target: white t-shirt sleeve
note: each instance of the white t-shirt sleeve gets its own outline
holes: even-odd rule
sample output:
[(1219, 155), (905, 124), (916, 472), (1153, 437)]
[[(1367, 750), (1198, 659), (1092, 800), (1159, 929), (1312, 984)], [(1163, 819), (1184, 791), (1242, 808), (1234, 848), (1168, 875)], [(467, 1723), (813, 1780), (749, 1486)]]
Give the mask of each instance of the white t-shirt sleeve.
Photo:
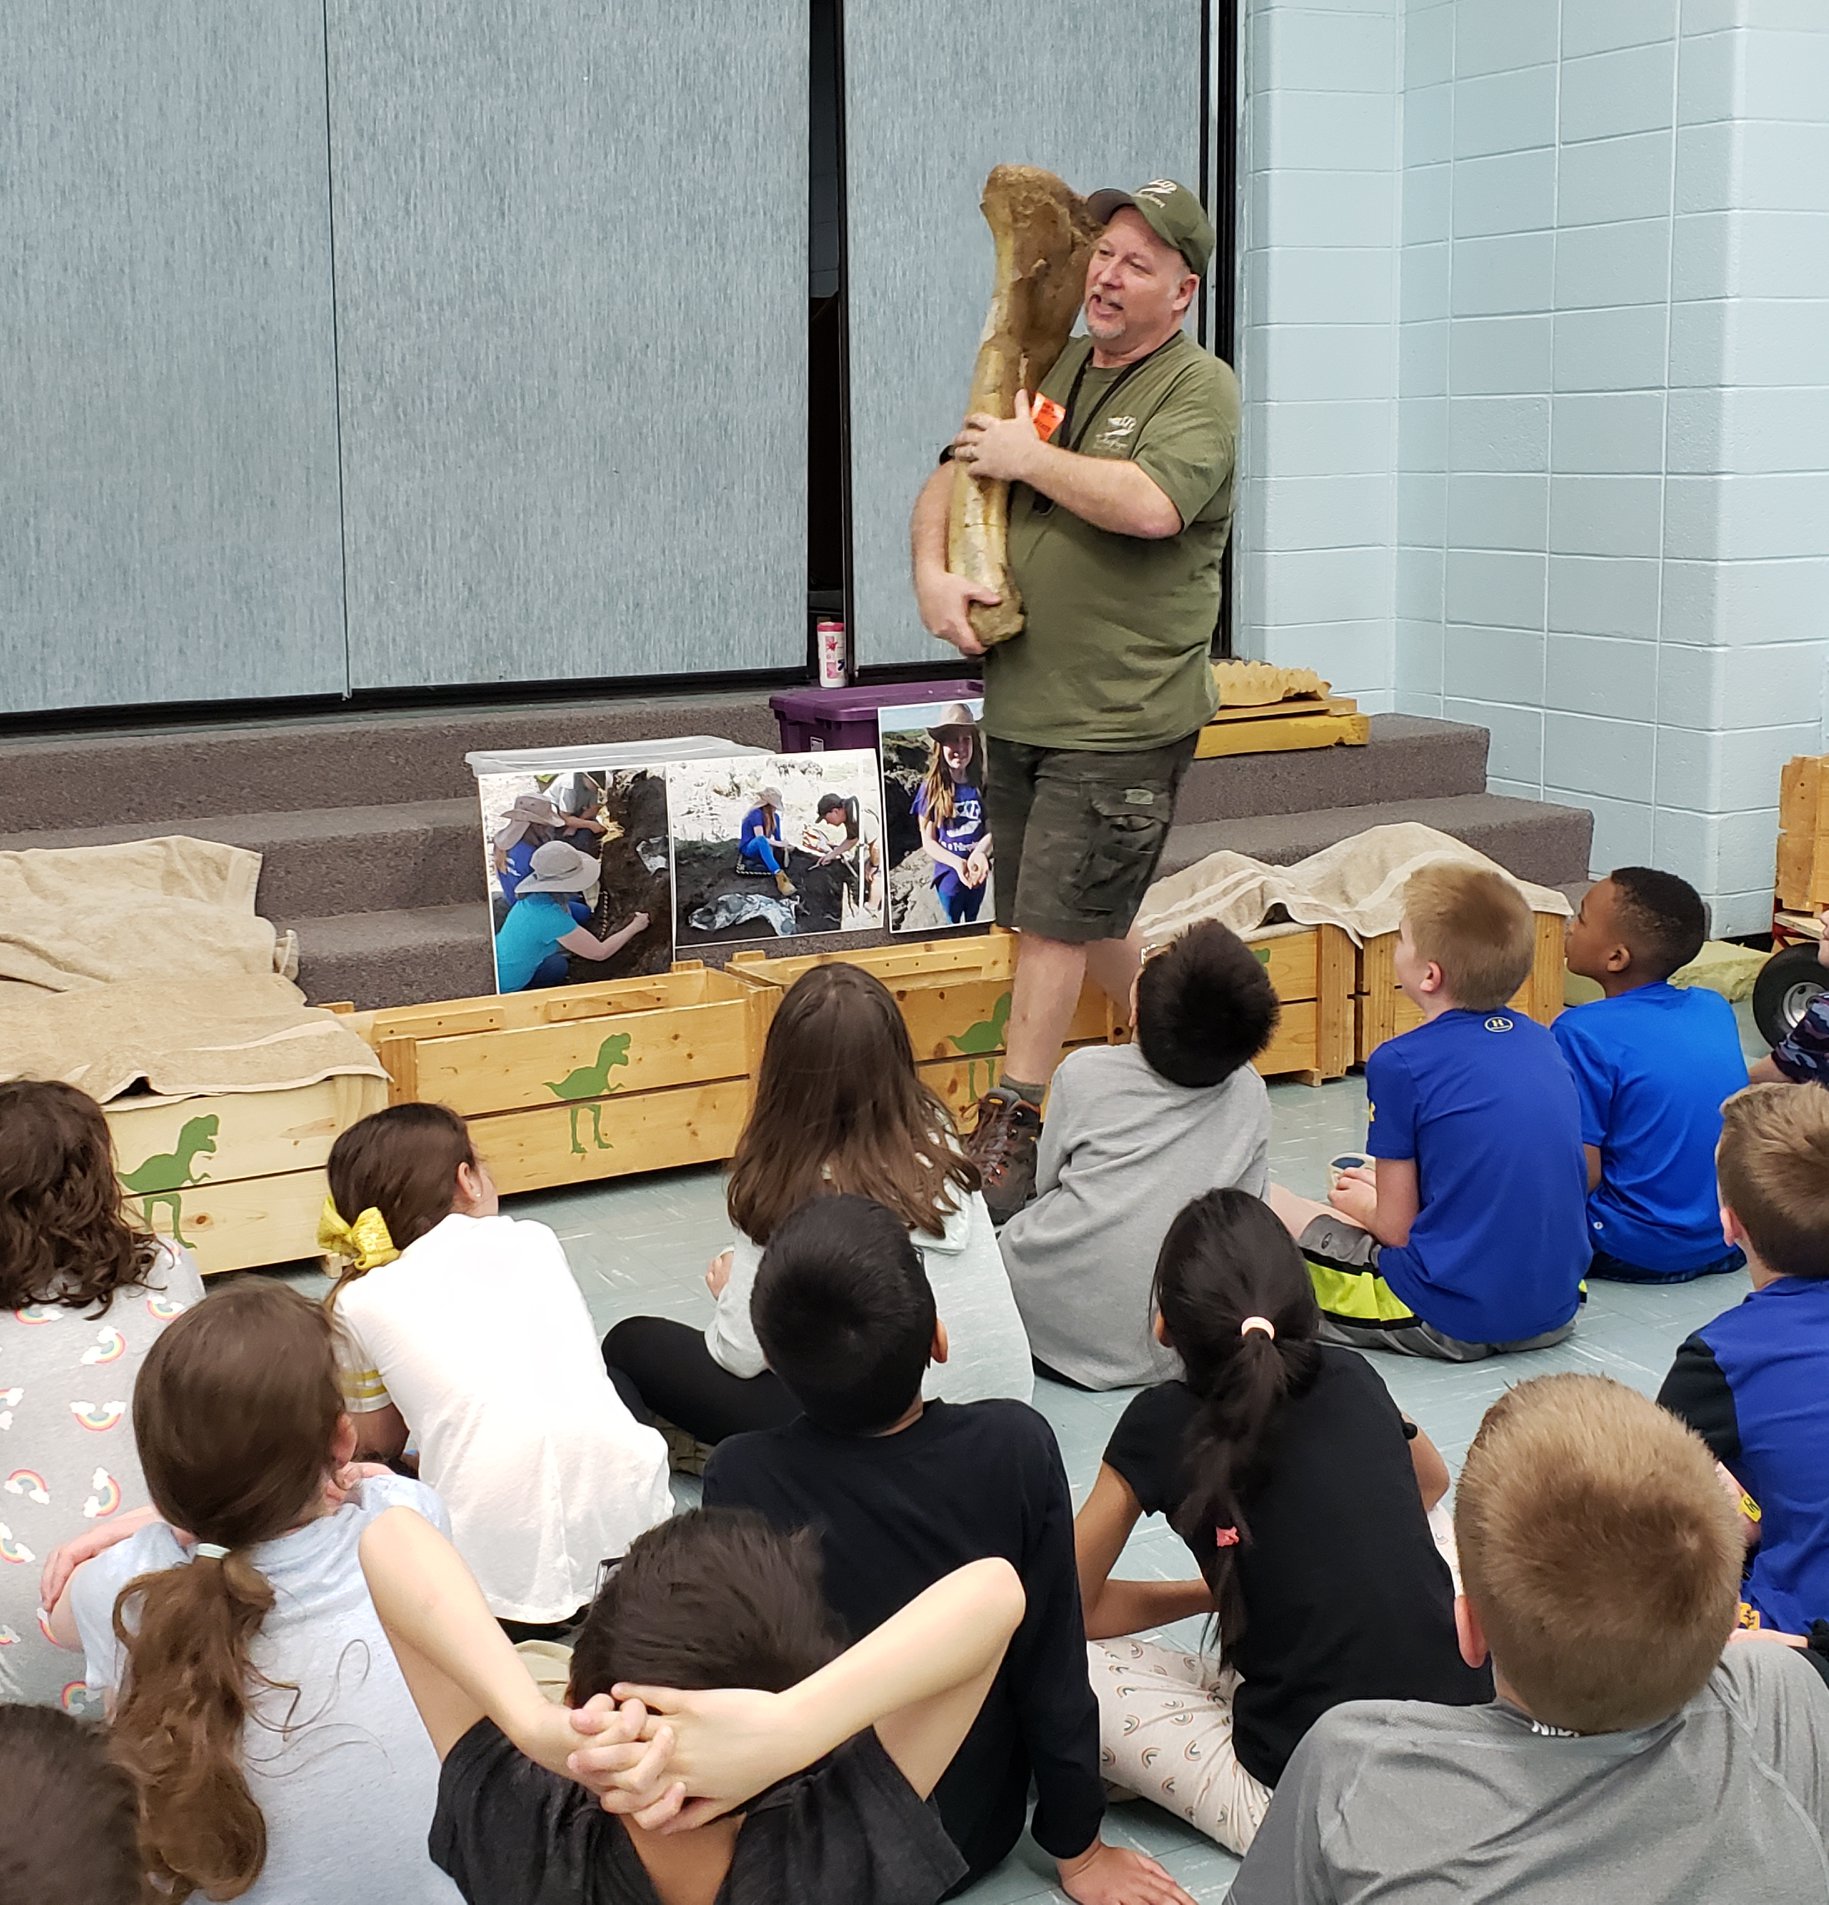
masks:
[(705, 1336), (707, 1348), (714, 1360), (729, 1373), (748, 1380), (764, 1372), (767, 1363), (753, 1329), (750, 1314), (750, 1302), (761, 1254), (759, 1247), (739, 1234), (732, 1242), (731, 1272)]

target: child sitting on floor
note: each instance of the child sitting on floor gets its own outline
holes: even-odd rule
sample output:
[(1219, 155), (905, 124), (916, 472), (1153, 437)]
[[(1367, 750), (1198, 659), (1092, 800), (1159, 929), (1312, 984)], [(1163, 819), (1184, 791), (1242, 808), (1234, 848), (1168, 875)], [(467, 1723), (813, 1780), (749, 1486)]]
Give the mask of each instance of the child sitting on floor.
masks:
[(89, 1681), (111, 1704), (113, 1752), (139, 1792), (144, 1853), (154, 1879), (176, 1893), (276, 1905), (364, 1896), (410, 1905), (449, 1905), (454, 1893), (425, 1850), (438, 1770), (363, 1583), (356, 1548), (365, 1525), (396, 1503), (443, 1522), (438, 1498), (420, 1482), (350, 1468), (355, 1434), (343, 1409), (332, 1327), (323, 1309), (275, 1282), (245, 1281), (216, 1294), (171, 1324), (149, 1350), (133, 1392), (133, 1425), (152, 1499), (163, 1517), (78, 1568), (50, 1620), (61, 1642), (82, 1645)]
[[(1138, 1394), (1118, 1422), (1074, 1531), (1106, 1780), (1154, 1800), (1237, 1852), (1250, 1846), (1293, 1749), (1322, 1713), (1344, 1701), (1373, 1697), (1476, 1703), (1491, 1698), (1490, 1678), (1467, 1667), (1456, 1647), (1451, 1576), (1430, 1532), (1422, 1481), (1438, 1496), (1442, 1464), (1432, 1445), (1399, 1412), (1373, 1368), (1354, 1351), (1316, 1344), (1319, 1315), (1301, 1256), (1269, 1209), (1243, 1191), (1225, 1188), (1199, 1196), (1173, 1219), (1156, 1264), (1153, 1303), (1159, 1337), (1176, 1351), (1186, 1375)], [(1188, 1547), (1202, 1578), (1185, 1582), (1112, 1580), (1111, 1573), (1142, 1514), (1164, 1514)], [(1218, 1661), (1137, 1635), (1193, 1615), (1217, 1615)]]
[(344, 1342), (346, 1393), (365, 1454), (392, 1461), (415, 1438), (422, 1476), (446, 1500), (455, 1538), (496, 1613), (522, 1638), (571, 1623), (591, 1597), (597, 1565), (672, 1512), (664, 1441), (636, 1420), (605, 1374), (588, 1310), (557, 1237), (545, 1224), (505, 1217), (462, 1119), (443, 1105), (401, 1104), (359, 1121), (337, 1137), (328, 1163), (330, 1201), (323, 1243), (345, 1262), (328, 1301)]
[(1745, 1249), (1753, 1293), (1690, 1337), (1680, 1347), (1658, 1398), (1693, 1428), (1758, 1509), (1755, 1552), (1742, 1593), (1746, 1624), (1802, 1635), (1829, 1610), (1829, 1095), (1769, 1084), (1748, 1088), (1726, 1104), (1718, 1161), (1721, 1214), (1728, 1238)]
[(1037, 1790), (1033, 1837), (1057, 1861), (1063, 1887), (1076, 1897), (1185, 1899), (1153, 1862), (1102, 1842), (1096, 1710), (1086, 1676), (1083, 1629), (1073, 1565), (1070, 1498), (1060, 1456), (1047, 1421), (1019, 1401), (924, 1402), (923, 1381), (930, 1360), (947, 1355), (947, 1328), (901, 1216), (861, 1197), (817, 1198), (779, 1225), (762, 1260), (753, 1298), (755, 1325), (768, 1359), (805, 1414), (787, 1427), (734, 1438), (721, 1445), (704, 1471), (706, 1503), (754, 1508), (783, 1531), (812, 1528), (823, 1547), (825, 1592), (850, 1635), (866, 1635), (953, 1569), (994, 1555), (1014, 1566), (1028, 1590), (1027, 1610), (981, 1715), (935, 1793), (940, 1816), (975, 1880), (1004, 1858), (1022, 1833), (1032, 1776)]
[(1055, 1074), (1038, 1154), (1035, 1199), (1007, 1221), (998, 1238), (1035, 1357), (1048, 1372), (1091, 1390), (1144, 1384), (1176, 1373), (1177, 1360), (1150, 1329), (1149, 1275), (1173, 1214), (1201, 1192), (1232, 1185), (1260, 1197), (1267, 1185), (1271, 1114), (1266, 1087), (1250, 1062), (1267, 1047), (1280, 1011), (1266, 968), (1248, 946), (1220, 924), (1196, 924), (1143, 965), (1132, 993), (1136, 1035), (1130, 1045), (1085, 1047), (1069, 1054)]
[[(547, 1701), (492, 1621), (457, 1553), (427, 1523), (406, 1512), (383, 1515), (362, 1539), (362, 1566), (442, 1767), (430, 1832), (432, 1857), (474, 1905), (704, 1905), (715, 1899), (737, 1905), (932, 1905), (959, 1879), (961, 1863), (925, 1799), (973, 1720), (1023, 1610), (1023, 1588), (1006, 1564), (986, 1561), (953, 1574), (842, 1656), (822, 1604), (812, 1547), (777, 1536), (756, 1518), (696, 1510), (643, 1535), (607, 1577), (576, 1640), (568, 1695), (591, 1711), (572, 1715)], [(597, 1773), (591, 1791), (563, 1776), (569, 1765)]]
[(1644, 1396), (1604, 1378), (1568, 1373), (1515, 1386), (1489, 1409), (1459, 1478), (1455, 1520), (1465, 1591), (1456, 1612), (1466, 1658), (1491, 1660), (1498, 1699), (1474, 1709), (1385, 1700), (1338, 1707), (1319, 1721), (1295, 1754), (1230, 1896), (1233, 1905), (1349, 1905), (1398, 1899), (1420, 1905), (1560, 1905), (1580, 1899), (1813, 1900), (1823, 1898), (1829, 1797), (1829, 1691), (1793, 1649), (1763, 1641), (1724, 1648), (1733, 1628), (1741, 1542), (1703, 1445)]
[(0, 1705), (0, 1899), (11, 1905), (140, 1905), (148, 1898), (139, 1863), (134, 1789), (110, 1756), (104, 1730), (49, 1706)]
[(1668, 977), (1695, 958), (1706, 938), (1707, 912), (1696, 890), (1673, 874), (1626, 866), (1590, 888), (1566, 936), (1568, 969), (1601, 985), (1604, 999), (1563, 1012), (1551, 1028), (1577, 1084), (1588, 1173), (1588, 1215), (1594, 1248), (1588, 1276), (1640, 1282), (1673, 1282), (1743, 1267), (1741, 1251), (1724, 1247), (1715, 1192), (1714, 1153), (1721, 1134), (1721, 1104), (1747, 1082), (1734, 1008), (1711, 990), (1672, 986)]
[(718, 1308), (703, 1332), (669, 1318), (637, 1317), (616, 1324), (603, 1341), (603, 1358), (657, 1417), (703, 1444), (792, 1421), (800, 1406), (769, 1369), (749, 1312), (760, 1254), (787, 1215), (814, 1196), (846, 1192), (868, 1195), (896, 1212), (925, 1265), (952, 1342), (951, 1358), (930, 1372), (925, 1392), (935, 1399), (1030, 1398), (1033, 1384), (1029, 1347), (973, 1168), (957, 1149), (948, 1112), (917, 1075), (907, 1028), (888, 989), (863, 969), (837, 962), (808, 969), (785, 994), (767, 1034), (751, 1114), (731, 1162), (727, 1206), (739, 1237), (711, 1266), (706, 1279)]
[(1344, 1172), (1326, 1207), (1273, 1187), (1271, 1201), (1307, 1258), (1324, 1318), (1323, 1340), (1463, 1362), (1558, 1343), (1572, 1332), (1591, 1250), (1586, 1223), (1586, 1172), (1575, 1086), (1551, 1033), (1506, 1005), (1528, 974), (1535, 954), (1533, 915), (1515, 885), (1498, 871), (1445, 860), (1419, 869), (1406, 884), (1394, 962), (1400, 987), (1422, 1012), (1423, 1024), (1375, 1049), (1366, 1065), (1369, 1152), (1377, 1163)]
[[(203, 1298), (202, 1277), (187, 1251), (136, 1226), (125, 1212), (108, 1121), (95, 1099), (63, 1082), (17, 1080), (0, 1084), (0, 1422), (9, 1474), (0, 1512), (0, 1596), (0, 1699), (56, 1702), (70, 1682), (70, 1663), (42, 1634), (40, 1565), (68, 1543), (82, 1556), (108, 1543), (104, 1528), (125, 1520), (130, 1530), (152, 1519), (126, 1404), (142, 1361), (169, 1321)], [(67, 1571), (53, 1570), (48, 1577), (59, 1586)]]

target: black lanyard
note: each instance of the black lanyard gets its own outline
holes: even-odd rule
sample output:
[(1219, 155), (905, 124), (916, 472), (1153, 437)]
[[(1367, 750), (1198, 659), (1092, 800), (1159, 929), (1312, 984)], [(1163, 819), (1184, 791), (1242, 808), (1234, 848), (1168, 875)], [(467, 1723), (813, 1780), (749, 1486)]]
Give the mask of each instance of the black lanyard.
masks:
[[(1072, 381), (1063, 410), (1062, 439), (1060, 448), (1076, 453), (1098, 411), (1113, 404), (1124, 385), (1134, 373), (1153, 360), (1155, 351), (1123, 367), (1075, 433), (1073, 425), (1073, 414), (1085, 378), (1092, 365), (1093, 352), (1090, 347)], [(1053, 499), (1036, 492), (1032, 505), (1032, 515), (1046, 516), (1056, 507)]]

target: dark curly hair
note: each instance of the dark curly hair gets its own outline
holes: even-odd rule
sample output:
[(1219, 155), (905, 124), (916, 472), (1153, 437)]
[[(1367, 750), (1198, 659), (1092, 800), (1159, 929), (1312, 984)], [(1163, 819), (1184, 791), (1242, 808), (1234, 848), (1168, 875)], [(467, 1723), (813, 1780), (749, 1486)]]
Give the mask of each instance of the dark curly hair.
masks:
[(128, 1222), (115, 1169), (110, 1130), (99, 1103), (77, 1088), (60, 1082), (19, 1080), (0, 1084), (0, 1310), (50, 1303), (103, 1314), (117, 1289), (144, 1284), (163, 1254), (158, 1239)]

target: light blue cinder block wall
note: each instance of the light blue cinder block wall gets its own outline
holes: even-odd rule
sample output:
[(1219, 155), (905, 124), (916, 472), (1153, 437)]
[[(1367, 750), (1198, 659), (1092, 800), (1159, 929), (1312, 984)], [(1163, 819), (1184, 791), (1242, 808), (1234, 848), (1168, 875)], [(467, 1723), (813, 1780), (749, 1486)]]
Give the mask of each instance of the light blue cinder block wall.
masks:
[[(1829, 532), (1829, 4), (1806, 0), (1413, 0), (1401, 5), (1258, 6), (1247, 51), (1246, 331), (1250, 494), (1240, 521), (1241, 628), (1248, 651), (1315, 664), (1377, 705), (1476, 721), (1492, 730), (1494, 786), (1590, 806), (1596, 818), (1595, 866), (1650, 860), (1685, 873), (1714, 902), (1717, 931), (1755, 931), (1769, 915), (1778, 769), (1790, 754), (1821, 749)], [(1277, 294), (1309, 245), (1343, 244), (1350, 209), (1366, 242), (1356, 254), (1391, 259), (1390, 295), (1359, 294), (1300, 316), (1360, 337), (1351, 417), (1309, 363), (1279, 350), (1292, 315)], [(1348, 115), (1313, 126), (1300, 178), (1280, 177), (1308, 86), (1345, 85), (1359, 74)], [(1394, 454), (1381, 473), (1370, 442), (1385, 411), (1369, 370), (1377, 332), (1389, 335)], [(1292, 458), (1336, 507), (1293, 525), (1278, 496)], [(1393, 162), (1366, 137), (1389, 33), (1393, 43)], [(1380, 551), (1355, 508), (1389, 474), (1391, 543)]]

